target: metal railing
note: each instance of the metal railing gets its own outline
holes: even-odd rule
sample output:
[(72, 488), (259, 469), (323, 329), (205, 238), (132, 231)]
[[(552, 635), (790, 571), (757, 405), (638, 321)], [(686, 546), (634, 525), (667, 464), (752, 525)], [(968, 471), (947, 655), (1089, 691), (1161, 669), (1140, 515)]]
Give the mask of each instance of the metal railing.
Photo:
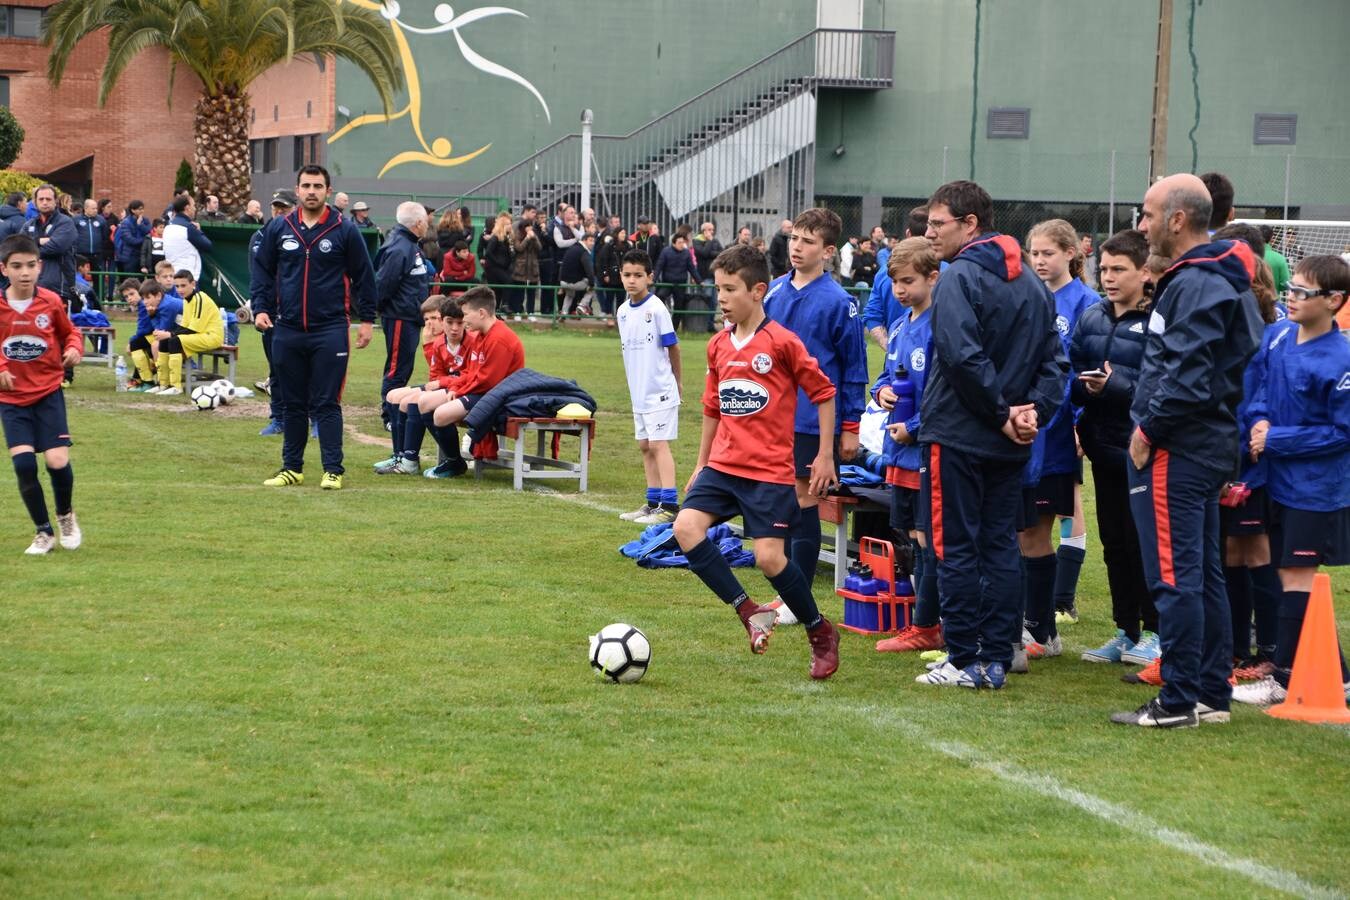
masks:
[(590, 203), (601, 217), (616, 215), (629, 227), (640, 217), (650, 218), (668, 232), (676, 224), (702, 218), (714, 220), (723, 234), (750, 223), (753, 231), (770, 234), (783, 216), (810, 205), (813, 193), (817, 90), (821, 88), (875, 90), (892, 86), (896, 35), (891, 31), (816, 29), (627, 134), (590, 136), (589, 172), (583, 177), (583, 134), (566, 135), (475, 188), (470, 193), (507, 197), (516, 207), (528, 203), (550, 212), (561, 201), (583, 206), (585, 187), (591, 187)]

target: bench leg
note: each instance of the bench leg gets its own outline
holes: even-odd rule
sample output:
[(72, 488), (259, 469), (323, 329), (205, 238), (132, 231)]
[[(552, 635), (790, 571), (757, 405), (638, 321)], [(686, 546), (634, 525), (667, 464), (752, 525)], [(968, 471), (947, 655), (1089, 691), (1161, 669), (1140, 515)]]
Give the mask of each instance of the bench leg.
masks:
[(589, 430), (586, 428), (582, 428), (579, 435), (580, 445), (580, 464), (579, 492), (583, 493), (587, 492), (588, 488), (589, 450)]
[(849, 562), (848, 551), (848, 525), (849, 509), (841, 504), (840, 521), (835, 524), (835, 539), (834, 586), (837, 590), (843, 586)]
[(523, 489), (523, 472), (525, 449), (528, 445), (526, 435), (528, 427), (524, 427), (515, 441), (515, 450), (513, 458), (513, 489), (519, 491)]

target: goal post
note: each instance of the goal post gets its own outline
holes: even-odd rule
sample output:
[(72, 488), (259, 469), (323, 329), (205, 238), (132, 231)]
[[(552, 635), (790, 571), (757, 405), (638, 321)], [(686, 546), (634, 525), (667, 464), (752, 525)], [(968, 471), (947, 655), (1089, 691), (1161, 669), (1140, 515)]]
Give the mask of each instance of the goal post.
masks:
[(1235, 221), (1261, 228), (1267, 227), (1271, 228), (1270, 246), (1285, 256), (1291, 266), (1307, 256), (1322, 255), (1333, 255), (1344, 256), (1350, 253), (1350, 221), (1320, 220), (1240, 219)]

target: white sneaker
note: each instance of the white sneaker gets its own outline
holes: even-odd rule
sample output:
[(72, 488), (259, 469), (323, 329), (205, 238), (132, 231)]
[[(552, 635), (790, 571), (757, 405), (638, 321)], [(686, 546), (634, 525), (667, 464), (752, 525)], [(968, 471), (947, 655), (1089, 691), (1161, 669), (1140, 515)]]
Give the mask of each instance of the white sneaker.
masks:
[(653, 508), (645, 503), (642, 507), (632, 511), (623, 513), (618, 516), (619, 519), (625, 521), (634, 521), (650, 514)]
[(59, 535), (59, 542), (62, 548), (69, 550), (79, 549), (82, 542), (82, 533), (72, 509), (70, 513), (57, 516)]
[(1206, 704), (1201, 702), (1197, 702), (1196, 707), (1196, 712), (1201, 724), (1228, 724), (1231, 720), (1231, 713), (1227, 710), (1221, 710), (1210, 707)]
[(392, 456), (373, 464), (373, 469), (378, 473), (386, 472), (393, 469), (398, 464), (400, 457), (396, 456)]
[(958, 669), (949, 662), (945, 662), (940, 666), (916, 677), (915, 681), (920, 684), (940, 686), (957, 686), (975, 689), (979, 687), (980, 683), (979, 679), (967, 670)]
[(156, 394), (160, 393), (162, 389), (160, 386), (153, 386), (142, 392), (147, 395)]
[(25, 551), (25, 555), (44, 555), (49, 553), (53, 549), (56, 544), (56, 540), (55, 535), (44, 532), (37, 532), (31, 544)]
[(676, 518), (676, 513), (668, 509), (659, 506), (650, 510), (648, 514), (633, 520), (635, 524), (650, 525), (673, 523)]
[(799, 620), (781, 599), (780, 597), (775, 597), (773, 602), (767, 605), (776, 611), (776, 625), (790, 626), (800, 624)]
[(1283, 702), (1287, 697), (1287, 690), (1276, 681), (1272, 674), (1258, 681), (1240, 684), (1232, 689), (1232, 701), (1241, 703), (1262, 706), (1268, 706)]
[(158, 392), (159, 396), (181, 395), (184, 391), (180, 388), (175, 386), (171, 386), (162, 389)]
[(419, 462), (403, 457), (388, 471), (392, 474), (417, 475), (421, 472)]

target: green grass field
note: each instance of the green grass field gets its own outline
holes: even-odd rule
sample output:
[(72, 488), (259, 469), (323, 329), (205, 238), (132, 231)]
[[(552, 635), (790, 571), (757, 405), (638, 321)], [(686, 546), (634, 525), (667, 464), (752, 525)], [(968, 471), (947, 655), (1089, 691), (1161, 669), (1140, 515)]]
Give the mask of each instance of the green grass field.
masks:
[[(686, 571), (642, 571), (615, 551), (637, 531), (614, 516), (641, 501), (642, 482), (616, 339), (550, 332), (524, 336), (531, 367), (578, 379), (602, 404), (590, 493), (512, 492), (506, 472), (451, 482), (370, 475), (370, 464), (386, 455), (375, 402), (382, 347), (354, 353), (348, 389), (347, 489), (261, 487), (279, 462), (279, 439), (258, 437), (264, 407), (254, 400), (214, 413), (191, 412), (183, 401), (113, 393), (111, 372), (85, 365), (69, 398), (83, 550), (23, 558), (31, 528), (10, 480), (0, 494), (0, 895), (8, 897), (319, 895), (1013, 896), (1338, 896), (1350, 890), (1350, 730), (1277, 721), (1252, 708), (1236, 709), (1232, 724), (1165, 734), (1110, 725), (1106, 714), (1143, 703), (1150, 689), (1120, 683), (1123, 667), (1089, 666), (1077, 654), (1109, 635), (1109, 607), (1099, 547), (1092, 543), (1079, 591), (1082, 622), (1065, 630), (1066, 652), (996, 694), (918, 687), (919, 660), (874, 653), (872, 639), (844, 634), (841, 671), (827, 684), (810, 683), (801, 629), (780, 629), (767, 656), (752, 657), (736, 619)], [(586, 636), (614, 620), (643, 627), (655, 647), (651, 673), (637, 686), (604, 685), (586, 667)], [(698, 405), (686, 403), (677, 455), (682, 485), (697, 450)], [(256, 335), (245, 332), (240, 383), (265, 374)], [(685, 342), (687, 398), (702, 385), (702, 343)], [(1350, 573), (1335, 573), (1342, 641), (1350, 637)], [(752, 596), (769, 593), (761, 575), (745, 573)]]

